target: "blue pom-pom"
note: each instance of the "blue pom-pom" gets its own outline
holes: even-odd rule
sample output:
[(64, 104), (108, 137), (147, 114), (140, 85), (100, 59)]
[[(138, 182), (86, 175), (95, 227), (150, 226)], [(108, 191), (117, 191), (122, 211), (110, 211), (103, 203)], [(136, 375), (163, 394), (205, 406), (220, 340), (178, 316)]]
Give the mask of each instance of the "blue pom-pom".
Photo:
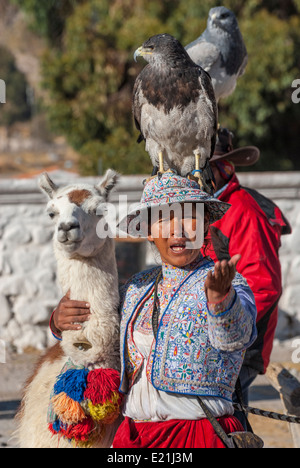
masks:
[(56, 419), (52, 425), (53, 430), (58, 433), (60, 431), (61, 425), (61, 421), (58, 419)]
[(87, 384), (87, 376), (89, 372), (87, 369), (70, 369), (65, 372), (59, 376), (54, 386), (54, 394), (57, 395), (62, 392), (64, 392), (73, 400), (80, 403), (84, 398), (84, 392), (86, 388)]

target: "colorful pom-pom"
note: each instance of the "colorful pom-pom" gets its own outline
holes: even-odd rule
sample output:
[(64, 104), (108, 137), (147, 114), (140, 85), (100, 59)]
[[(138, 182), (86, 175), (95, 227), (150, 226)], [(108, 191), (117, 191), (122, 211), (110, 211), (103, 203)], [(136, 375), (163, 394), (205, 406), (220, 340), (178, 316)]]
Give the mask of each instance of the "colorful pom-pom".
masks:
[(48, 418), (50, 432), (59, 436), (65, 437), (75, 446), (85, 448), (92, 447), (95, 442), (102, 438), (105, 431), (105, 426), (112, 423), (118, 418), (122, 401), (122, 397), (119, 392), (120, 380), (119, 372), (113, 369), (98, 369), (91, 371), (84, 369), (71, 369), (69, 368), (61, 373), (58, 377), (54, 387), (50, 404), (49, 413), (52, 416)]
[(86, 388), (87, 382), (87, 376), (89, 372), (87, 369), (70, 369), (65, 372), (59, 376), (54, 386), (54, 394), (57, 395), (63, 392), (67, 394), (68, 397), (75, 401), (80, 403), (83, 399), (84, 392)]
[(83, 409), (79, 403), (75, 401), (68, 397), (66, 393), (62, 392), (59, 394), (54, 396), (51, 401), (53, 406), (53, 409), (55, 413), (63, 423), (70, 425), (71, 424), (76, 424), (80, 422), (86, 418), (86, 415)]
[(110, 424), (114, 422), (118, 418), (120, 409), (119, 402), (119, 394), (116, 392), (114, 392), (111, 397), (111, 400), (103, 404), (99, 404), (93, 405), (91, 401), (89, 401), (88, 408), (89, 408), (89, 412), (94, 421), (100, 422), (100, 421), (104, 424)]
[(99, 444), (105, 435), (105, 427), (101, 425), (97, 424), (94, 431), (91, 432), (87, 440), (85, 441), (72, 439), (71, 443), (72, 443), (73, 447), (78, 448), (92, 448), (96, 444), (100, 445)]
[[(103, 404), (109, 401), (113, 403), (112, 398), (114, 393), (118, 393), (119, 388), (120, 384), (120, 376), (119, 372), (113, 369), (97, 369), (90, 372), (87, 377), (87, 385), (86, 389), (84, 393), (84, 398), (90, 400), (94, 406), (95, 405)], [(120, 397), (120, 403), (121, 401), (121, 395)]]
[(85, 419), (85, 420), (78, 424), (74, 425), (68, 426), (60, 432), (68, 439), (71, 440), (86, 442), (88, 441), (90, 436), (93, 431), (95, 431), (95, 424), (91, 417), (89, 417)]
[(61, 427), (61, 421), (58, 419), (53, 422), (53, 423), (48, 425), (50, 431), (53, 435), (57, 435), (60, 431)]

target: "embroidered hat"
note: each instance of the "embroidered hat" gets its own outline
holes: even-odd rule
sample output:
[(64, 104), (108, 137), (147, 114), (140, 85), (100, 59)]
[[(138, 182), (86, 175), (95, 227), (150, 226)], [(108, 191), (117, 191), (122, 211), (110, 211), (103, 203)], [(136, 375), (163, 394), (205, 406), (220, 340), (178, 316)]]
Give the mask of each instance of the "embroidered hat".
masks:
[(126, 217), (122, 219), (118, 226), (119, 230), (127, 233), (132, 237), (147, 237), (140, 226), (143, 219), (148, 224), (148, 209), (169, 205), (187, 203), (204, 203), (210, 214), (210, 225), (221, 219), (231, 206), (230, 204), (221, 201), (209, 195), (205, 192), (201, 190), (197, 182), (168, 171), (160, 177), (155, 177), (151, 179), (146, 183), (140, 203), (136, 205), (134, 209), (130, 210)]

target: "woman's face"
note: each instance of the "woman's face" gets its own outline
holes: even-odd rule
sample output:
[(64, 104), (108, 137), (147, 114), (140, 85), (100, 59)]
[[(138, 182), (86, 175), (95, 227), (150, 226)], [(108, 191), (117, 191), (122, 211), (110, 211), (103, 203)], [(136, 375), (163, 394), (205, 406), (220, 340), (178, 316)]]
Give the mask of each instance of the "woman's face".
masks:
[(170, 209), (164, 210), (162, 208), (151, 211), (151, 232), (148, 237), (149, 241), (153, 242), (159, 251), (162, 261), (177, 267), (184, 267), (190, 264), (197, 259), (204, 240), (204, 233), (209, 223), (209, 214), (204, 215), (204, 204), (185, 203), (177, 205), (175, 210)]

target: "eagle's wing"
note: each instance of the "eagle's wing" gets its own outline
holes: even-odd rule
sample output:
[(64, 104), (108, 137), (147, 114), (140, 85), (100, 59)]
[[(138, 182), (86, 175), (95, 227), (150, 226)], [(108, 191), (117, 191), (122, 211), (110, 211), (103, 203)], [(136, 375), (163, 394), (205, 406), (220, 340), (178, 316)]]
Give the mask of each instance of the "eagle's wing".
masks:
[(214, 44), (207, 42), (203, 40), (196, 40), (187, 46), (186, 49), (187, 52), (193, 61), (204, 69), (209, 72), (215, 64), (221, 60), (221, 54), (218, 48)]
[[(214, 129), (211, 140), (211, 151), (210, 158), (213, 156), (215, 148), (217, 134), (218, 118), (218, 108), (214, 90), (210, 75), (203, 69), (199, 66), (199, 83), (205, 98), (205, 102), (210, 116), (212, 127)], [(198, 100), (198, 106), (202, 106), (202, 100)]]
[(244, 75), (248, 62), (248, 55), (247, 52), (245, 56), (242, 64), (239, 71), (239, 77)]
[(143, 70), (138, 76), (135, 82), (133, 92), (132, 109), (135, 125), (137, 129), (140, 133), (140, 135), (138, 139), (138, 143), (139, 143), (145, 139), (141, 129), (141, 122), (142, 104), (141, 100), (142, 92), (142, 80)]

